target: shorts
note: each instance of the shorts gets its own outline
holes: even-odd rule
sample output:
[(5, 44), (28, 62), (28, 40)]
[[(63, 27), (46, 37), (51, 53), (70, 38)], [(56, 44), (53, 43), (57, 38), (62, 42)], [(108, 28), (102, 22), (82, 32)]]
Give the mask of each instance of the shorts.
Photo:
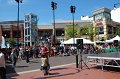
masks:
[(42, 66), (41, 65), (40, 70), (49, 70), (50, 68), (50, 66)]

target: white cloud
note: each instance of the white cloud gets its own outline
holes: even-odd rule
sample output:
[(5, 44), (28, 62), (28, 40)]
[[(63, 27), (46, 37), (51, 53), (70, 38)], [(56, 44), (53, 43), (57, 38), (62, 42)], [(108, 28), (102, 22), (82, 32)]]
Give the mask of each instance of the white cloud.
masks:
[(11, 5), (16, 5), (16, 1), (14, 0), (7, 0), (7, 3)]
[[(10, 5), (17, 5), (17, 2), (14, 0), (7, 0), (7, 3)], [(27, 0), (23, 0), (22, 3), (23, 4), (24, 4), (29, 1)], [(2, 0), (0, 0), (0, 1), (1, 1)]]
[(114, 8), (111, 12), (111, 16), (112, 20), (120, 23), (120, 8)]

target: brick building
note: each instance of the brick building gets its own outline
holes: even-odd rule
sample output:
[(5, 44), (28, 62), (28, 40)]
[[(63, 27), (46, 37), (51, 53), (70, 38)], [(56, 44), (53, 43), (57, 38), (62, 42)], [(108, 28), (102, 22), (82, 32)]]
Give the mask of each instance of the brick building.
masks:
[(24, 42), (24, 20), (20, 20), (19, 25), (19, 32), (17, 26), (17, 21), (4, 21), (0, 22), (0, 43), (2, 40), (2, 36), (4, 36), (6, 38), (6, 42), (9, 41), (10, 38), (14, 38), (14, 39), (17, 43), (17, 39), (19, 36), (19, 42), (22, 43)]
[[(18, 34), (17, 25), (17, 21), (6, 21), (0, 22), (0, 43), (1, 41), (1, 37), (6, 35), (6, 41), (9, 41), (10, 38), (14, 38), (16, 42), (17, 40), (17, 36), (19, 36), (19, 39), (20, 43), (24, 43), (24, 44), (26, 43), (31, 46), (34, 44), (39, 44), (44, 40), (49, 40), (49, 39), (52, 35), (53, 31), (53, 27), (52, 23), (51, 25), (37, 25), (37, 23), (38, 19), (36, 15), (32, 14), (27, 14), (29, 15), (25, 15), (25, 20), (20, 20), (19, 25), (19, 32)], [(119, 28), (120, 28), (120, 23), (118, 22), (114, 22), (111, 17), (111, 10), (106, 8), (101, 8), (97, 10), (96, 9), (93, 13), (93, 17), (92, 18), (86, 17), (82, 17), (81, 20), (74, 20), (75, 24), (79, 26), (78, 28), (79, 28), (88, 24), (93, 24), (95, 30), (96, 28), (97, 30), (97, 32), (94, 37), (94, 41), (101, 40), (105, 40), (113, 38), (115, 35), (116, 30)], [(72, 25), (73, 21), (71, 20), (65, 20), (61, 21), (56, 21), (55, 23), (56, 39), (59, 41), (63, 41), (68, 40), (64, 37), (66, 37), (65, 32), (65, 27), (70, 26), (68, 25)]]

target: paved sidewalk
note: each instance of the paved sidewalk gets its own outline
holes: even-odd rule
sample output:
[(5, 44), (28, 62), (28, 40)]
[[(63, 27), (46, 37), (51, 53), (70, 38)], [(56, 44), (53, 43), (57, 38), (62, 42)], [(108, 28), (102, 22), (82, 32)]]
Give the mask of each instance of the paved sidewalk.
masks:
[(70, 64), (72, 65), (68, 65), (56, 67), (52, 67), (52, 69), (50, 71), (51, 75), (45, 76), (44, 77), (43, 73), (39, 70), (40, 71), (36, 70), (28, 72), (24, 72), (14, 75), (10, 75), (6, 78), (11, 79), (120, 79), (120, 71), (106, 70), (97, 69), (96, 67), (91, 66), (90, 69), (85, 68), (85, 66), (82, 70), (79, 68), (75, 68), (75, 64)]

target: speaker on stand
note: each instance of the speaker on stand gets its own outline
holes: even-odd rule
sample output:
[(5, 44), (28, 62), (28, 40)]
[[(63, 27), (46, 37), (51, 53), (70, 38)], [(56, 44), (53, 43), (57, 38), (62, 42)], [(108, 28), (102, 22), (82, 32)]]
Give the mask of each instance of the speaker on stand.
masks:
[(119, 44), (118, 40), (114, 40), (113, 42), (114, 46), (117, 50), (118, 53), (118, 48)]
[(119, 43), (118, 45), (118, 40), (114, 40), (113, 42), (115, 47), (118, 47)]
[(83, 39), (79, 39), (75, 40), (77, 41), (77, 48), (78, 52), (80, 55), (80, 59), (78, 65), (80, 65), (81, 70), (83, 67), (82, 62), (89, 70), (89, 68), (85, 62), (84, 61), (82, 57), (83, 49), (84, 49), (83, 44)]
[(83, 50), (83, 39), (77, 39), (77, 49), (79, 49)]
[[(83, 68), (83, 64), (89, 69), (89, 68), (83, 59), (82, 54), (83, 53), (83, 49), (85, 48), (83, 47), (83, 39), (77, 39), (77, 48), (80, 58), (78, 65), (80, 65), (81, 70)], [(82, 64), (82, 63), (84, 63)]]

